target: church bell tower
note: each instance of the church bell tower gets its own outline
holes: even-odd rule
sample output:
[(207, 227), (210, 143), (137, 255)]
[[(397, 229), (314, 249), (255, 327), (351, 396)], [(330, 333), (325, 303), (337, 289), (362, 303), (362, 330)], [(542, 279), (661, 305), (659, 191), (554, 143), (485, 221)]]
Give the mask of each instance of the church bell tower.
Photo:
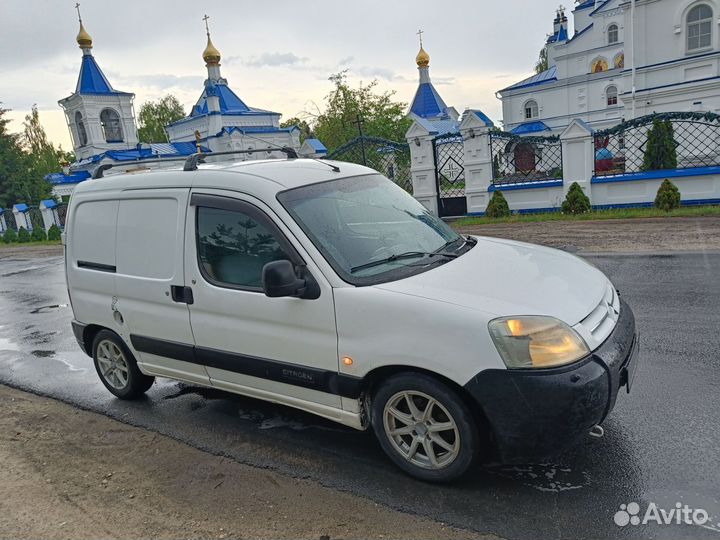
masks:
[(59, 105), (63, 108), (72, 138), (74, 150), (79, 161), (107, 151), (134, 149), (139, 144), (133, 109), (134, 94), (115, 90), (110, 84), (92, 54), (93, 40), (84, 27), (79, 9), (79, 4), (76, 5), (80, 27), (76, 40), (83, 54), (80, 71), (75, 91), (72, 95), (59, 101)]

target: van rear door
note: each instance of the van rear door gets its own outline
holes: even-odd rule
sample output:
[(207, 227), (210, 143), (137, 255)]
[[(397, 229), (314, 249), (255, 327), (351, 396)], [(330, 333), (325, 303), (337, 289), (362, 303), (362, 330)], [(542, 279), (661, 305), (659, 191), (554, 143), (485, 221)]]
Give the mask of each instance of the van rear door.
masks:
[(183, 296), (185, 281), (183, 262), (185, 220), (189, 188), (125, 190), (119, 204), (116, 237), (116, 310), (122, 317), (124, 326), (143, 371), (155, 375), (181, 379), (209, 385), (207, 370), (193, 361), (194, 342), (190, 326), (188, 299)]

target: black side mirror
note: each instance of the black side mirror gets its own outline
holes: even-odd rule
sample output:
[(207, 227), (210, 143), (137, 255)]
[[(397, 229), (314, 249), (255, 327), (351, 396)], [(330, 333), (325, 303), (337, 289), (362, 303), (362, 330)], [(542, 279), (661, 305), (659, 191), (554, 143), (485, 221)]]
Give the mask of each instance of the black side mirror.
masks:
[(295, 297), (313, 299), (319, 297), (319, 288), (317, 284), (310, 274), (305, 269), (303, 277), (298, 277), (295, 270), (294, 264), (287, 260), (278, 260), (266, 264), (263, 268), (262, 275), (262, 282), (264, 291), (266, 296), (275, 298), (280, 297)]

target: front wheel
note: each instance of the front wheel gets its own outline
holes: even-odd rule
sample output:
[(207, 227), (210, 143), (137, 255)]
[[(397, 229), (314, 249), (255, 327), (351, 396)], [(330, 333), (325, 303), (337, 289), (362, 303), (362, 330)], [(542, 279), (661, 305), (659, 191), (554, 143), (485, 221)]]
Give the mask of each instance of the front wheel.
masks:
[(456, 479), (468, 470), (478, 453), (479, 445), (478, 431), (470, 410), (454, 390), (445, 384), (427, 375), (416, 373), (394, 375), (382, 383), (374, 394), (371, 408), (373, 429), (383, 449), (397, 466), (420, 480), (440, 482)]
[(104, 386), (112, 393), (120, 399), (134, 399), (145, 393), (152, 385), (155, 377), (147, 376), (140, 372), (135, 359), (130, 351), (118, 335), (108, 330), (100, 330), (93, 341), (93, 357), (96, 370)]

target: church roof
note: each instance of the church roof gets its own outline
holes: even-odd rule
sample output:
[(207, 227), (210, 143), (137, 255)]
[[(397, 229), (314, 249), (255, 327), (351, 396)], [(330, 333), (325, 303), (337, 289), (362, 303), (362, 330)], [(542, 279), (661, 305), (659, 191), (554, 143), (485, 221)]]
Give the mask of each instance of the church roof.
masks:
[[(273, 115), (280, 114), (270, 111), (250, 107), (243, 102), (233, 91), (227, 84), (219, 83), (212, 86), (213, 90), (217, 95), (219, 99), (220, 113), (229, 115), (258, 114), (269, 114)], [(208, 110), (207, 95), (208, 89), (206, 87), (197, 103), (193, 108), (190, 114), (190, 118), (194, 117), (208, 115)]]
[(306, 143), (311, 146), (314, 151), (318, 152), (323, 152), (327, 153), (327, 149), (323, 143), (318, 139), (314, 138), (307, 138), (309, 139), (305, 139), (304, 143)]
[(510, 131), (516, 135), (521, 135), (546, 131), (552, 131), (544, 122), (540, 121), (534, 121), (532, 122), (527, 122), (519, 125)]
[(514, 90), (536, 86), (552, 82), (557, 81), (557, 66), (553, 66), (545, 71), (528, 78), (504, 89), (500, 92), (511, 90)]
[(574, 11), (580, 10), (593, 7), (595, 6), (595, 0), (586, 0), (577, 6), (576, 6)]
[(447, 107), (438, 93), (430, 82), (420, 83), (413, 101), (410, 111), (421, 118), (429, 118), (438, 117), (446, 114)]
[(114, 90), (91, 54), (84, 54), (82, 58), (82, 62), (77, 84), (76, 89), (76, 93), (85, 94), (128, 94)]

